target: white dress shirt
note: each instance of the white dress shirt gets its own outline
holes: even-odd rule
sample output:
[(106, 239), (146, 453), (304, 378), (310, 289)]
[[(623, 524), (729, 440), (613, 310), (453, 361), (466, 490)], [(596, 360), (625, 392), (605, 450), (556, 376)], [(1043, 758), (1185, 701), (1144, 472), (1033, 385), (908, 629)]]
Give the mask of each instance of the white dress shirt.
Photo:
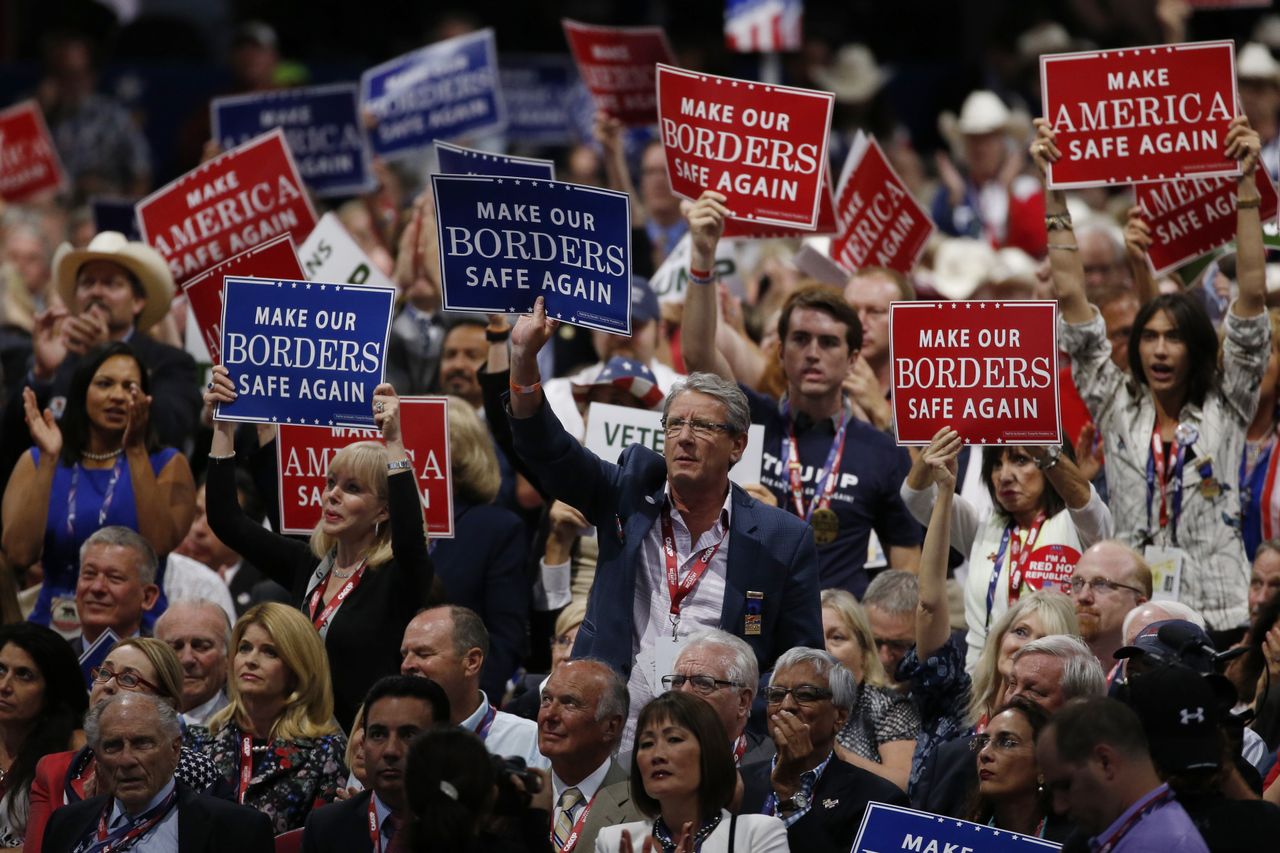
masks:
[[(547, 769), (551, 764), (538, 750), (538, 730), (535, 722), (498, 710), (485, 740), (485, 746), (491, 754), (506, 757), (519, 757), (524, 759), (526, 766)], [(476, 733), (490, 706), (488, 698), (484, 691), (479, 691), (481, 701), (473, 713), (461, 723), (461, 727)]]
[(555, 826), (561, 810), (558, 806), (561, 794), (569, 787), (576, 787), (581, 795), (581, 799), (569, 812), (569, 819), (570, 825), (581, 816), (583, 811), (588, 805), (599, 790), (609, 770), (612, 758), (607, 758), (600, 766), (576, 785), (568, 785), (552, 770), (551, 774), (553, 802), (551, 826)]
[(691, 636), (720, 626), (726, 587), (732, 490), (727, 493), (719, 519), (692, 544), (690, 532), (680, 512), (669, 502), (669, 483), (664, 492), (672, 523), (679, 574), (682, 582), (702, 551), (723, 540), (701, 580), (682, 601), (678, 626), (672, 629), (671, 597), (666, 578), (666, 563), (662, 542), (662, 514), (655, 521), (641, 546), (644, 570), (637, 574), (633, 603), (633, 648), (636, 661), (627, 684), (631, 699), (628, 718), (621, 740), (621, 750), (630, 751), (636, 734), (635, 727), (640, 711), (649, 700), (663, 692), (661, 678), (673, 672), (673, 664), (679, 650)]
[(184, 724), (206, 726), (211, 717), (230, 703), (224, 691), (220, 690), (206, 702), (182, 714), (181, 718)]

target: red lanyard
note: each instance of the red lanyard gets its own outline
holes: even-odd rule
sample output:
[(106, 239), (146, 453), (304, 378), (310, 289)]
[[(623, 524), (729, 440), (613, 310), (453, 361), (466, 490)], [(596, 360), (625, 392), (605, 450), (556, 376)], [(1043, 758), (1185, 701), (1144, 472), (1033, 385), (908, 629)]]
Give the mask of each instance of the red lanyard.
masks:
[(735, 744), (734, 751), (734, 765), (739, 767), (746, 750), (747, 742), (744, 734), (739, 736)]
[(1144, 818), (1173, 799), (1173, 792), (1167, 786), (1163, 786), (1164, 790), (1154, 796), (1140, 809), (1132, 814), (1108, 839), (1097, 848), (1098, 853), (1110, 853), (1133, 827)]
[[(571, 853), (575, 848), (580, 836), (588, 814), (594, 802), (595, 794), (593, 796), (574, 823), (571, 832), (566, 841), (563, 847), (559, 849), (559, 853)], [(554, 846), (554, 833), (551, 839)]]
[(717, 543), (704, 549), (693, 565), (686, 573), (683, 580), (679, 579), (679, 567), (676, 553), (675, 538), (669, 512), (664, 510), (662, 517), (662, 544), (666, 561), (666, 574), (671, 603), (670, 612), (672, 617), (674, 638), (679, 623), (681, 604), (699, 583), (728, 534), (727, 530)]
[(252, 736), (244, 733), (241, 737), (240, 762), (240, 777), (237, 798), (239, 804), (244, 804), (248, 786), (253, 773), (252, 749), (253, 747)]
[(1010, 522), (1010, 545), (1008, 582), (1009, 586), (1008, 599), (1010, 605), (1018, 601), (1029, 561), (1041, 527), (1046, 517), (1042, 510), (1037, 515), (1027, 533), (1024, 545), (1020, 544), (1020, 540), (1013, 529), (1015, 524)]
[(785, 439), (790, 488), (796, 513), (801, 519), (810, 520), (815, 509), (828, 507), (839, 479), (838, 474), (844, 447), (847, 423), (847, 415), (842, 411), (841, 421), (831, 445), (825, 467), (827, 472), (824, 481), (815, 484), (814, 498), (806, 513), (803, 497), (803, 485), (801, 475), (802, 465), (799, 457), (793, 422), (788, 420), (788, 435)]
[(149, 832), (162, 821), (175, 806), (177, 793), (175, 788), (156, 806), (112, 832), (108, 832), (108, 818), (112, 810), (114, 800), (109, 800), (100, 818), (95, 841), (86, 845), (83, 841), (77, 850), (83, 850), (87, 853), (107, 853), (120, 848), (129, 849), (133, 846), (131, 842)]
[(321, 611), (317, 614), (327, 582), (327, 577), (315, 588), (309, 607), (310, 614), (314, 627), (320, 631), (328, 622), (344, 601), (359, 584), (365, 569), (366, 560), (362, 560), (355, 572), (343, 585), (338, 592)]

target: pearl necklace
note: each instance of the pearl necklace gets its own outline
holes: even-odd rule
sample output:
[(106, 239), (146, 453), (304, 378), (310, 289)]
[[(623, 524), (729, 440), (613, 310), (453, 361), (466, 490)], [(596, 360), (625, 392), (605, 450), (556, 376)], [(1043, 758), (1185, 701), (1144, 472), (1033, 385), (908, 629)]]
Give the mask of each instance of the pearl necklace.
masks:
[(117, 448), (116, 450), (103, 453), (95, 453), (87, 451), (81, 451), (80, 455), (84, 458), (94, 461), (105, 461), (117, 457), (123, 453), (123, 448)]

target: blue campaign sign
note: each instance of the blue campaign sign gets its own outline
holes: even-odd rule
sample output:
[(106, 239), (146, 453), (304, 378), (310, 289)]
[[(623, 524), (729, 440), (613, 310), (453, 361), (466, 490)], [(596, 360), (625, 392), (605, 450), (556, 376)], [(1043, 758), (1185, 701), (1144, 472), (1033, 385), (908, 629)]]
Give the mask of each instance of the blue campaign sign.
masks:
[(850, 853), (965, 853), (1043, 853), (1059, 850), (1060, 846), (1036, 837), (1019, 834), (979, 824), (910, 809), (873, 802), (867, 809)]
[(281, 127), (302, 178), (316, 194), (323, 197), (359, 194), (376, 188), (370, 165), (371, 153), (359, 114), (357, 85), (351, 83), (278, 90), (214, 99), (211, 106), (212, 133), (222, 149), (229, 150), (276, 127)]
[(555, 180), (554, 161), (489, 153), (461, 147), (436, 140), (434, 144), (439, 166), (439, 174), (458, 175), (474, 175), (531, 178)]
[(570, 111), (571, 96), (578, 79), (576, 68), (570, 56), (559, 54), (522, 54), (510, 55), (504, 53), (500, 60), (500, 76), (508, 120), (507, 139), (513, 142), (530, 145), (567, 145), (574, 141)]
[(214, 417), (221, 420), (293, 424), (328, 427), (373, 428), (372, 391), (383, 381), (386, 350), (395, 296), (394, 289), (373, 286), (226, 276), (224, 286), (221, 347), (222, 359), (239, 393), (235, 403), (220, 405)]
[(115, 198), (95, 197), (90, 199), (90, 204), (95, 232), (114, 231), (124, 234), (130, 241), (142, 241), (135, 211), (135, 202)]
[(365, 71), (361, 78), (361, 104), (373, 113), (378, 122), (372, 133), (373, 150), (382, 155), (396, 155), (422, 148), (435, 139), (450, 139), (503, 129), (506, 121), (504, 104), (499, 84), (495, 42), (492, 29), (484, 29), (427, 46)]
[(432, 180), (435, 201), (445, 309), (491, 313), (528, 313), (538, 296), (545, 296), (548, 315), (567, 323), (625, 335), (631, 334), (629, 197), (624, 193), (560, 182), (512, 178), (433, 175)]

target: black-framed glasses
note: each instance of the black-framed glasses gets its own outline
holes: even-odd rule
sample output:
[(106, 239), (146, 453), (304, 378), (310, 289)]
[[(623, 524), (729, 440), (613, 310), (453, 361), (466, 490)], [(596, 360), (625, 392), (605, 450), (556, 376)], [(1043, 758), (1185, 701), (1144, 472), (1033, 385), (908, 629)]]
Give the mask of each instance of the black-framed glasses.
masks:
[(1015, 751), (1027, 745), (1015, 736), (1007, 732), (1003, 732), (994, 738), (990, 733), (982, 733), (970, 737), (969, 746), (972, 752), (976, 753), (980, 752), (993, 742), (996, 749), (1003, 751)]
[(676, 674), (664, 675), (661, 680), (664, 687), (668, 690), (680, 690), (687, 682), (691, 685), (694, 691), (702, 695), (709, 695), (719, 689), (726, 687), (741, 687), (739, 683), (731, 680), (717, 679), (712, 676), (703, 674), (690, 675)]
[(1134, 586), (1120, 583), (1103, 578), (1096, 578), (1088, 580), (1074, 576), (1069, 583), (1070, 590), (1073, 595), (1079, 595), (1087, 585), (1095, 595), (1112, 593), (1119, 589), (1125, 589), (1140, 595), (1146, 595), (1143, 590)]
[(794, 688), (774, 687), (769, 687), (764, 692), (767, 703), (772, 705), (781, 704), (786, 698), (789, 693), (799, 705), (807, 705), (832, 698), (833, 694), (831, 690), (813, 685), (800, 685)]
[(688, 419), (677, 417), (668, 418), (664, 417), (661, 422), (667, 437), (674, 437), (679, 435), (686, 425), (690, 427), (695, 437), (702, 439), (709, 439), (720, 433), (732, 435), (737, 433), (736, 429), (728, 423), (708, 421), (697, 418)]
[(105, 665), (92, 668), (91, 675), (94, 681), (100, 683), (105, 683), (114, 678), (121, 687), (127, 689), (134, 689), (141, 685), (155, 692), (160, 693), (159, 687), (130, 670), (116, 671)]

